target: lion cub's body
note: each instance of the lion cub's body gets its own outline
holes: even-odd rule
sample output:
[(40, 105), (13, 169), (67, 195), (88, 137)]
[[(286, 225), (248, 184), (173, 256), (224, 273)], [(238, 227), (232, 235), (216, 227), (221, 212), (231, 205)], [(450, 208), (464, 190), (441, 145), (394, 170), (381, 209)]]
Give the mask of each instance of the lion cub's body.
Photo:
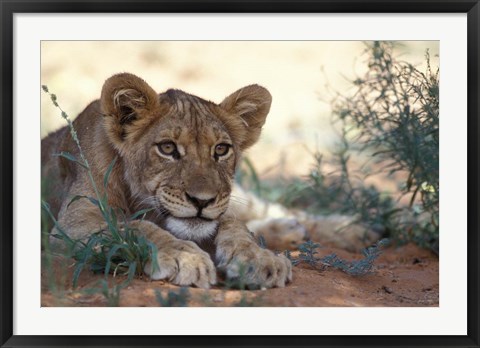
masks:
[[(249, 264), (248, 282), (264, 287), (283, 286), (291, 279), (291, 264), (286, 258), (259, 247), (245, 226), (227, 211), (234, 173), (242, 152), (257, 141), (271, 104), (271, 97), (267, 90), (256, 85), (249, 86), (235, 92), (218, 105), (180, 91), (170, 90), (159, 95), (144, 81), (131, 74), (118, 74), (105, 81), (100, 100), (92, 102), (75, 120), (73, 124), (84, 155), (90, 166), (93, 178), (102, 194), (107, 193), (109, 205), (121, 211), (127, 216), (146, 208), (152, 208), (146, 219), (133, 221), (129, 224), (157, 245), (159, 269), (154, 271), (148, 264), (144, 271), (154, 279), (167, 279), (177, 284), (208, 287), (216, 282), (216, 268), (220, 269), (229, 277), (237, 277), (240, 264)], [(105, 223), (98, 208), (87, 199), (71, 200), (76, 195), (91, 197), (97, 196), (86, 170), (76, 163), (55, 155), (65, 150), (76, 157), (81, 155), (68, 129), (64, 128), (42, 139), (42, 180), (49, 182), (47, 199), (62, 229), (73, 238), (85, 238), (94, 232), (105, 229)], [(116, 159), (115, 164), (109, 178), (107, 187), (103, 190), (103, 179), (108, 167)], [(199, 245), (210, 245), (214, 261)]]

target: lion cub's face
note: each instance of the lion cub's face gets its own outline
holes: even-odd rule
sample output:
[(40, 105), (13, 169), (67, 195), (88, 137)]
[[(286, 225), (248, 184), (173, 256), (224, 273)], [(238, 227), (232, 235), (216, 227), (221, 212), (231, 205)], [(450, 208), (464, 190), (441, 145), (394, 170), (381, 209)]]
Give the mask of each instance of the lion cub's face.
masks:
[(106, 81), (102, 91), (102, 108), (105, 115), (105, 126), (109, 139), (121, 157), (125, 170), (125, 179), (130, 187), (133, 207), (139, 209), (146, 206), (154, 207), (158, 223), (179, 238), (198, 241), (215, 233), (219, 217), (227, 210), (233, 176), (242, 151), (257, 141), (271, 104), (271, 97), (267, 90), (256, 85), (246, 87), (232, 94), (218, 105), (177, 90), (171, 90), (159, 95), (141, 79), (131, 74), (118, 74)]

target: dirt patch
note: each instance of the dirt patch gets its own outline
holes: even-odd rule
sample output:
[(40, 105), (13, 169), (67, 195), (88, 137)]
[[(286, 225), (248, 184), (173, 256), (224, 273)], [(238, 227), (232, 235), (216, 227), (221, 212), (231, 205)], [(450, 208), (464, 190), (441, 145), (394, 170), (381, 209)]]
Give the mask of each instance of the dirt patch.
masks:
[[(351, 276), (339, 270), (328, 268), (321, 270), (314, 269), (307, 265), (296, 266), (293, 270), (293, 282), (282, 288), (252, 291), (226, 290), (218, 287), (208, 290), (193, 288), (186, 290), (163, 281), (150, 281), (142, 279), (135, 279), (126, 287), (116, 292), (111, 289), (108, 294), (102, 284), (103, 276), (84, 271), (80, 277), (78, 287), (73, 291), (71, 284), (71, 276), (73, 272), (73, 262), (67, 260), (55, 259), (52, 267), (42, 269), (42, 306), (103, 306), (114, 305), (136, 307), (170, 305), (207, 306), (261, 306), (288, 307), (292, 306), (305, 307), (358, 306), (381, 307), (398, 306), (402, 307), (419, 306), (439, 306), (439, 265), (438, 258), (435, 254), (411, 244), (403, 246), (387, 248), (375, 263), (375, 268), (372, 273), (362, 276)], [(320, 257), (334, 252), (343, 259), (348, 260), (359, 259), (363, 256), (332, 248), (323, 248), (319, 250)], [(121, 277), (108, 277), (110, 289), (126, 279)]]

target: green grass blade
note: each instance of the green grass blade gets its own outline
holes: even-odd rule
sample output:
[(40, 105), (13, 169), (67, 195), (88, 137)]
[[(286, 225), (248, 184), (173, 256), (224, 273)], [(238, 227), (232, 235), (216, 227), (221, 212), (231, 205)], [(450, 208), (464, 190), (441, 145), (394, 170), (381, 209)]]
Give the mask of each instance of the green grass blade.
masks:
[(132, 261), (129, 266), (128, 275), (127, 279), (122, 286), (122, 288), (126, 286), (131, 283), (132, 280), (135, 275), (137, 266), (137, 262), (136, 261)]
[(109, 274), (111, 266), (112, 260), (112, 258), (117, 252), (118, 251), (122, 249), (127, 249), (127, 247), (126, 245), (118, 244), (116, 245), (114, 245), (110, 250), (107, 255), (107, 262), (105, 266), (105, 269), (104, 273), (105, 277)]
[(130, 221), (134, 220), (147, 213), (151, 211), (155, 210), (155, 208), (145, 208), (147, 209), (143, 209), (139, 211), (138, 211), (129, 218)]
[(78, 285), (78, 279), (85, 266), (85, 262), (78, 262), (76, 265), (73, 273), (72, 282), (73, 289), (76, 289)]
[(73, 203), (78, 200), (84, 198), (84, 199), (88, 199), (90, 202), (98, 207), (100, 206), (100, 203), (94, 198), (88, 196), (82, 195), (75, 195), (70, 201), (67, 206), (67, 208)]
[(110, 222), (112, 230), (117, 234), (119, 239), (123, 238), (120, 235), (120, 233), (118, 225), (118, 221), (117, 216), (115, 212), (115, 209), (111, 207), (109, 207), (110, 217)]
[(56, 229), (59, 233), (61, 236), (61, 238), (65, 240), (69, 245), (70, 246), (75, 244), (75, 241), (67, 235), (58, 223), (58, 222), (51, 212), (50, 207), (48, 203), (42, 200), (42, 202), (41, 200), (42, 207), (48, 214), (52, 220), (54, 224)]
[(104, 176), (104, 186), (106, 189), (108, 184), (109, 178), (110, 176), (115, 164), (117, 160), (117, 155), (110, 164)]
[(75, 156), (68, 152), (64, 151), (61, 152), (57, 154), (53, 154), (53, 156), (56, 156), (65, 158), (70, 161), (74, 162), (86, 169), (89, 169), (87, 165), (81, 161), (78, 160)]
[(82, 248), (76, 256), (76, 258), (81, 260), (77, 262), (75, 269), (73, 273), (72, 284), (73, 282), (73, 288), (76, 288), (78, 284), (78, 279), (85, 266), (91, 258), (94, 250), (94, 247), (101, 238), (99, 235), (93, 235), (88, 241), (84, 248)]
[(151, 274), (159, 270), (158, 260), (157, 255), (158, 257), (158, 249), (156, 245), (152, 242), (148, 240), (146, 240), (146, 242), (149, 248), (150, 252), (150, 256), (151, 260), (152, 270)]

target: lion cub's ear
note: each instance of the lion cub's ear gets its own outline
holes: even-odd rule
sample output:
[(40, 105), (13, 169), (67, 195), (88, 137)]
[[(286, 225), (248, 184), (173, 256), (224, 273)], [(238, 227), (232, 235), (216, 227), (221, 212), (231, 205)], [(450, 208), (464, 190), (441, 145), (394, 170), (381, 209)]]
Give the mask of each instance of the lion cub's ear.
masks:
[(105, 126), (108, 135), (113, 144), (120, 148), (127, 138), (132, 138), (149, 125), (159, 106), (159, 99), (156, 92), (142, 79), (132, 74), (126, 73), (122, 73), (113, 76), (106, 80), (103, 86), (101, 94), (101, 104), (102, 110), (105, 116)]
[(241, 150), (244, 150), (254, 144), (258, 139), (261, 133), (261, 129), (264, 124), (272, 102), (272, 97), (268, 90), (258, 85), (251, 85), (240, 89), (224, 99), (220, 105), (231, 114), (240, 117), (243, 125), (241, 134), (233, 134), (240, 143)]

